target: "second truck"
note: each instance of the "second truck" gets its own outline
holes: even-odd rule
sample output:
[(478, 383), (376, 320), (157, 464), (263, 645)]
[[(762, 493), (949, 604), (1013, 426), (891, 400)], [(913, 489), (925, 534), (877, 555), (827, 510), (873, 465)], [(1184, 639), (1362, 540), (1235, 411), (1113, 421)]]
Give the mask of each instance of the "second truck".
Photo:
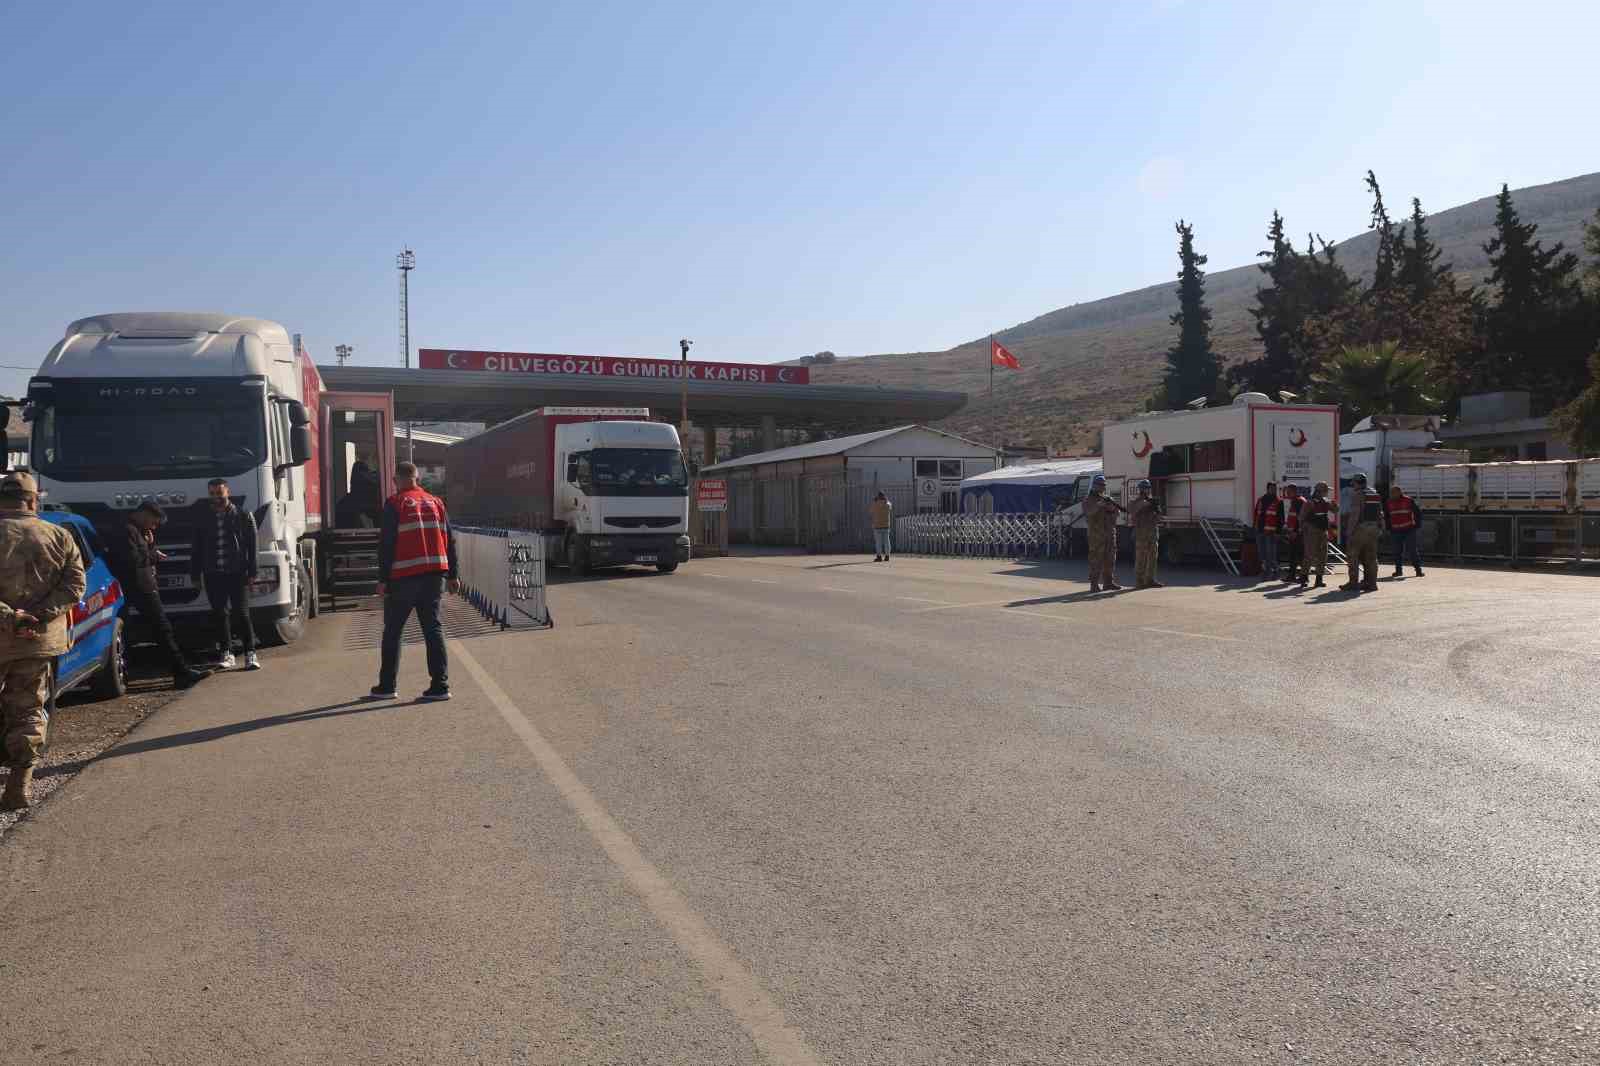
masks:
[(677, 430), (669, 424), (649, 421), (649, 409), (621, 407), (544, 407), (505, 422), (451, 445), (446, 458), (446, 494), (453, 519), (463, 524), (531, 530), (543, 533), (547, 559), (580, 576), (595, 568), (641, 564), (669, 574), (689, 558), (688, 511), (689, 479)]

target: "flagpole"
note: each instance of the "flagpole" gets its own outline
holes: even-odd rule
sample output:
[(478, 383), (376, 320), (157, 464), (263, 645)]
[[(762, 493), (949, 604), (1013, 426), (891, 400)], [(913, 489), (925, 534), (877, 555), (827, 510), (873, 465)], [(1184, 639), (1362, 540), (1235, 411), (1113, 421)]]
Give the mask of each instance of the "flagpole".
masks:
[(1003, 466), (1003, 456), (999, 441), (998, 415), (993, 403), (994, 361), (994, 334), (990, 334), (989, 368), (989, 401), (991, 408), (991, 416), (994, 421), (992, 429), (998, 463)]

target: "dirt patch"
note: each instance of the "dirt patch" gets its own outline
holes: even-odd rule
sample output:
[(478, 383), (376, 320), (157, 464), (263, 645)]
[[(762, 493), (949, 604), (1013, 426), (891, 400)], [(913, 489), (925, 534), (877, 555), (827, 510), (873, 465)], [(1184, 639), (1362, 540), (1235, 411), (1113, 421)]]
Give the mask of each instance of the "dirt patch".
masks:
[[(137, 649), (130, 657), (130, 680), (126, 696), (113, 700), (96, 700), (84, 689), (59, 698), (51, 729), (50, 746), (35, 772), (32, 795), (35, 811), (41, 802), (96, 757), (122, 739), (134, 727), (179, 695), (159, 657), (148, 654), (154, 649)], [(0, 812), (0, 835), (30, 812)]]

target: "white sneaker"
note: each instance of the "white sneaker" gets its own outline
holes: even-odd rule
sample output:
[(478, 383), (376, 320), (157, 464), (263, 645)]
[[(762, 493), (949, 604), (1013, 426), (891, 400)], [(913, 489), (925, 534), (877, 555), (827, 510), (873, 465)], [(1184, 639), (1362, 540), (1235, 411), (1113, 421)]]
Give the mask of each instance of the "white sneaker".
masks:
[(258, 670), (262, 668), (256, 652), (252, 652), (247, 653), (245, 661), (245, 670)]
[(218, 663), (218, 669), (225, 670), (230, 670), (236, 667), (237, 661), (233, 653), (229, 652), (222, 657)]

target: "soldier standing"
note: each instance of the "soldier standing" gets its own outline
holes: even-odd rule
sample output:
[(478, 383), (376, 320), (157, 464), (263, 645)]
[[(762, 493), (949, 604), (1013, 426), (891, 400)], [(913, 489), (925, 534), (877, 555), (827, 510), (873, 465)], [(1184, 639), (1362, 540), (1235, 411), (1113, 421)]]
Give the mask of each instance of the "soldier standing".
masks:
[(1155, 577), (1158, 552), (1158, 531), (1160, 516), (1160, 504), (1151, 496), (1152, 484), (1147, 478), (1138, 482), (1138, 497), (1129, 508), (1130, 521), (1134, 528), (1135, 550), (1136, 589), (1165, 587)]
[(1383, 511), (1382, 501), (1376, 493), (1368, 491), (1366, 474), (1356, 474), (1352, 480), (1352, 492), (1356, 499), (1348, 509), (1355, 526), (1348, 533), (1348, 582), (1340, 588), (1345, 591), (1377, 591), (1378, 543), (1382, 529)]
[(1301, 508), (1300, 523), (1303, 530), (1305, 553), (1304, 567), (1299, 576), (1299, 585), (1304, 588), (1312, 571), (1316, 574), (1315, 588), (1324, 587), (1330, 528), (1336, 521), (1336, 512), (1327, 497), (1330, 488), (1327, 482), (1318, 482), (1314, 487), (1312, 495)]
[(1090, 591), (1094, 593), (1102, 590), (1122, 590), (1114, 578), (1114, 564), (1116, 553), (1116, 515), (1122, 508), (1106, 494), (1106, 477), (1102, 474), (1094, 476), (1089, 494), (1082, 503), (1088, 535)]
[(70, 532), (37, 518), (38, 490), (32, 475), (16, 471), (0, 481), (0, 714), (3, 718), (5, 763), (11, 769), (0, 802), (0, 809), (18, 810), (29, 806), (32, 774), (45, 741), (51, 662), (69, 649), (69, 611), (85, 594), (86, 578), (82, 559)]

